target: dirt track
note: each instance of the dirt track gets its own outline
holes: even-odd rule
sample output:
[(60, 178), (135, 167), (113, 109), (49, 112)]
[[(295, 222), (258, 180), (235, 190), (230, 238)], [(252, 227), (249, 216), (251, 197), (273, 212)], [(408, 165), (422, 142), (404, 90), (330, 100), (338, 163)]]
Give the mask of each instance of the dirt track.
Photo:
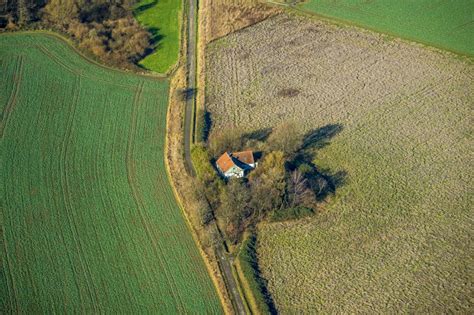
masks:
[[(194, 121), (194, 108), (196, 101), (196, 26), (195, 22), (196, 16), (196, 5), (195, 0), (189, 0), (188, 26), (186, 59), (187, 71), (187, 86), (184, 131), (184, 141), (185, 163), (191, 176), (195, 176), (196, 173), (191, 158), (191, 145), (194, 141), (192, 133), (194, 129), (193, 127)], [(224, 250), (222, 244), (215, 247), (216, 253), (216, 258), (228, 291), (228, 294), (234, 308), (235, 314), (246, 314), (244, 304), (238, 290), (236, 281), (233, 277), (231, 263), (227, 255)]]

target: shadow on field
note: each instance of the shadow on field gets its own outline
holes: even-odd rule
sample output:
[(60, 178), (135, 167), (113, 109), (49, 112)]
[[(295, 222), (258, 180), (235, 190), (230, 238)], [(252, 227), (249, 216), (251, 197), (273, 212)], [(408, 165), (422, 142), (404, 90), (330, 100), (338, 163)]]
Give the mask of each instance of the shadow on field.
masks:
[[(163, 40), (165, 36), (164, 35), (160, 33), (160, 29), (156, 27), (147, 27), (146, 29), (150, 35), (150, 47), (148, 47), (142, 57), (142, 59), (151, 54), (155, 51), (159, 49), (161, 45), (161, 41)], [(138, 17), (146, 11), (152, 8), (158, 4), (158, 0), (156, 0), (149, 3), (145, 4), (139, 6), (134, 9), (134, 17)]]
[[(250, 235), (245, 244), (243, 249), (243, 255), (241, 255), (241, 259), (244, 259), (248, 265), (251, 269), (251, 276), (255, 281), (258, 287), (259, 291), (262, 295), (263, 300), (262, 302), (266, 304), (268, 313), (273, 314), (278, 314), (278, 312), (274, 301), (268, 289), (266, 279), (263, 278), (259, 265), (259, 261), (256, 249), (257, 245), (257, 236), (254, 230)], [(261, 300), (257, 299), (257, 304), (259, 304)]]
[(138, 15), (147, 10), (157, 5), (158, 4), (158, 0), (156, 0), (149, 3), (145, 4), (144, 4), (134, 9), (135, 14)]
[(291, 168), (295, 169), (300, 168), (303, 164), (307, 170), (306, 171), (312, 176), (309, 176), (312, 187), (318, 201), (322, 201), (330, 195), (335, 194), (337, 189), (346, 183), (347, 173), (345, 170), (335, 172), (326, 168), (320, 168), (313, 163), (318, 150), (321, 149), (330, 144), (331, 139), (338, 135), (343, 130), (343, 126), (340, 124), (328, 124), (328, 125), (312, 130), (306, 133), (303, 138), (303, 144), (301, 148), (297, 153), (291, 164)]
[(243, 136), (243, 138), (247, 141), (253, 140), (255, 141), (259, 141), (263, 142), (267, 140), (267, 139), (270, 135), (272, 131), (272, 128), (265, 128), (257, 130), (256, 130), (249, 133), (245, 133)]
[(156, 27), (149, 27), (151, 28), (147, 28), (147, 30), (151, 35), (151, 43), (154, 48), (155, 49), (161, 48), (160, 47), (160, 41), (165, 37), (164, 35), (160, 33), (160, 29)]
[(340, 124), (329, 124), (327, 125), (310, 131), (304, 135), (303, 142), (303, 147), (302, 145), (303, 150), (308, 149), (320, 149), (324, 147), (329, 144), (329, 141), (343, 130), (343, 126)]
[(181, 92), (181, 96), (183, 101), (187, 101), (193, 98), (197, 91), (197, 89), (193, 88), (186, 88), (188, 89), (183, 89)]

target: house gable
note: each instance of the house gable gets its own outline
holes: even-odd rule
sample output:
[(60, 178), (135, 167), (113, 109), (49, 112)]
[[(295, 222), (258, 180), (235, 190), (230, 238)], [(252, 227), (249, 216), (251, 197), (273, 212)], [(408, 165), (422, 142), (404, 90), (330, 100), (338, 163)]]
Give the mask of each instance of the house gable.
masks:
[(223, 176), (227, 178), (232, 177), (243, 177), (246, 171), (250, 170), (255, 168), (255, 164), (252, 151), (243, 151), (232, 153), (224, 152), (219, 158), (216, 162), (216, 166), (219, 171)]

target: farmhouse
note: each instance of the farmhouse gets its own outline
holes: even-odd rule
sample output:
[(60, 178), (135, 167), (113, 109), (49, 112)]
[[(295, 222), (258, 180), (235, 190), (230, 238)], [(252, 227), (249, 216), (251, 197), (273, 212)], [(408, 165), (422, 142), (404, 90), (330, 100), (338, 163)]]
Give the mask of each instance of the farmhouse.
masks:
[(219, 170), (220, 174), (226, 178), (234, 177), (241, 178), (245, 176), (246, 172), (256, 167), (254, 156), (252, 151), (248, 150), (249, 151), (236, 152), (232, 153), (226, 152), (222, 154), (216, 162), (217, 169)]

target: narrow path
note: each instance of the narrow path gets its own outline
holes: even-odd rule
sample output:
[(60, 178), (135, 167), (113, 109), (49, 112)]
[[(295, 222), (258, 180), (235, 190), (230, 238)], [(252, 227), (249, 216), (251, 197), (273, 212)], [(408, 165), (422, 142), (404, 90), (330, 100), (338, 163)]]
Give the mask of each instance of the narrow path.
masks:
[[(186, 104), (184, 122), (184, 143), (185, 165), (190, 175), (194, 177), (196, 173), (191, 158), (191, 145), (195, 142), (194, 135), (196, 93), (196, 24), (197, 0), (189, 0), (187, 44), (186, 58), (187, 76), (187, 84), (185, 94), (186, 100)], [(221, 236), (215, 249), (217, 261), (227, 289), (235, 314), (246, 314), (244, 303), (239, 292), (237, 282), (233, 275), (231, 262), (223, 246), (224, 242)]]
[(196, 0), (189, 0), (188, 23), (186, 60), (187, 78), (185, 93), (186, 103), (184, 122), (184, 144), (185, 164), (188, 172), (194, 177), (196, 173), (191, 159), (191, 145), (194, 141), (194, 125), (195, 121), (194, 116), (195, 115), (194, 110), (196, 99), (195, 95), (196, 87), (195, 88), (196, 80), (196, 5), (197, 7)]

